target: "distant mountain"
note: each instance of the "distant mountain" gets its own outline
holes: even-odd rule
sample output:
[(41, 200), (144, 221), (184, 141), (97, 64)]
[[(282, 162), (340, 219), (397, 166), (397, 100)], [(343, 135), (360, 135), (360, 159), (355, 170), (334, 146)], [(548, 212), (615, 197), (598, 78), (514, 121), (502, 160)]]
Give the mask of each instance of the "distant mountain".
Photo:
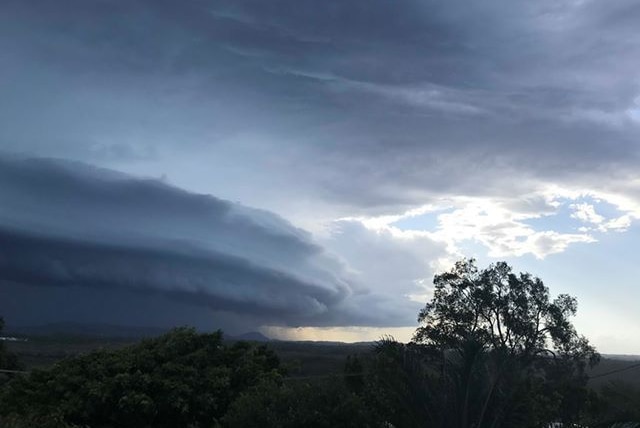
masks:
[(624, 354), (602, 354), (603, 357), (606, 358), (615, 360), (630, 361), (640, 361), (640, 355)]

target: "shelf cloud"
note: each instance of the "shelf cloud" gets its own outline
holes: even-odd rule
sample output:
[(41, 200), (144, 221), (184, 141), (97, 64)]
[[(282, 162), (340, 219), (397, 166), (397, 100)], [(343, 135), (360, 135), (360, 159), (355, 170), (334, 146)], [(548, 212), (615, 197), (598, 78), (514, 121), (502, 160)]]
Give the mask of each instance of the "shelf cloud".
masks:
[[(2, 201), (0, 239), (0, 280), (17, 284), (46, 287), (89, 288), (165, 295), (182, 303), (243, 315), (262, 322), (290, 325), (356, 325), (373, 323), (406, 321), (407, 317), (378, 295), (354, 291), (343, 263), (313, 241), (311, 236), (274, 214), (242, 206), (209, 196), (190, 193), (155, 180), (141, 179), (82, 164), (46, 159), (2, 158), (0, 162), (0, 197)], [(377, 301), (384, 303), (390, 313), (384, 318), (385, 309), (381, 307), (380, 321), (358, 308), (362, 302), (370, 306)], [(67, 305), (74, 305), (73, 291), (69, 291)]]
[[(545, 0), (534, 1), (392, 0), (129, 0), (5, 0), (0, 3), (0, 81), (0, 175), (0, 223), (3, 239), (22, 250), (19, 256), (0, 246), (6, 283), (0, 296), (16, 315), (27, 301), (42, 318), (53, 317), (45, 306), (65, 306), (64, 289), (85, 302), (74, 306), (85, 320), (102, 313), (101, 301), (129, 315), (175, 323), (207, 319), (212, 311), (230, 324), (321, 327), (414, 325), (419, 302), (427, 299), (432, 275), (464, 255), (489, 263), (501, 258), (546, 277), (584, 258), (624, 266), (616, 280), (628, 301), (638, 300), (632, 265), (613, 258), (634, 254), (640, 208), (640, 79), (639, 5), (637, 1)], [(611, 313), (595, 295), (595, 274), (595, 262), (579, 280), (561, 281), (557, 290), (599, 302), (602, 314)], [(639, 325), (630, 307), (627, 325)]]

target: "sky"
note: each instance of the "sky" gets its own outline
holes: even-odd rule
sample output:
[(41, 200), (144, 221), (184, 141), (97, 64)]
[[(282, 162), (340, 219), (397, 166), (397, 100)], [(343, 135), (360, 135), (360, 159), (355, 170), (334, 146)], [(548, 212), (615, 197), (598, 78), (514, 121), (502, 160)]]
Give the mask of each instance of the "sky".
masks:
[(5, 0), (0, 3), (0, 248), (0, 311), (9, 325), (79, 322), (148, 326), (195, 325), (202, 329), (222, 328), (230, 333), (258, 330), (277, 338), (367, 341), (388, 333), (407, 341), (417, 326), (417, 314), (431, 296), (433, 276), (463, 257), (475, 257), (481, 267), (500, 260), (542, 278), (552, 294), (569, 293), (580, 302), (574, 325), (602, 352), (640, 354), (639, 265), (636, 259), (640, 234), (640, 53), (640, 3), (629, 0), (480, 0), (270, 0)]

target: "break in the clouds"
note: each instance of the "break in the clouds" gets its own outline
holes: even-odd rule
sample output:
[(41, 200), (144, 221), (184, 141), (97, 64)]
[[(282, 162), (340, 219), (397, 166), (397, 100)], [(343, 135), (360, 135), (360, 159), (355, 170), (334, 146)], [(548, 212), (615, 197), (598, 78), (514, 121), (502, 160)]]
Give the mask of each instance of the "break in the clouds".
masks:
[[(82, 162), (140, 177), (155, 177), (145, 185), (182, 197), (164, 216), (98, 210), (103, 196), (86, 199), (87, 214), (55, 224), (56, 240), (46, 245), (77, 245), (77, 230), (88, 230), (97, 255), (114, 245), (138, 251), (179, 239), (172, 251), (192, 257), (203, 248), (231, 266), (248, 265), (247, 275), (284, 275), (283, 284), (241, 303), (263, 318), (259, 323), (274, 321), (283, 301), (298, 309), (283, 312), (283, 323), (307, 325), (375, 325), (367, 305), (380, 309), (380, 325), (408, 325), (414, 318), (416, 301), (428, 295), (427, 285), (434, 271), (463, 255), (538, 261), (542, 278), (560, 256), (594, 250), (633, 233), (640, 211), (639, 151), (640, 125), (640, 36), (637, 31), (640, 7), (636, 1), (520, 0), (407, 0), (205, 0), (59, 0), (7, 0), (0, 3), (0, 145), (0, 149), (33, 157), (54, 157)], [(190, 198), (230, 209), (241, 221), (233, 234), (225, 228), (209, 224), (198, 207), (177, 211)], [(220, 285), (207, 305), (234, 308), (238, 300)], [(34, 213), (15, 208), (30, 239), (39, 237)], [(166, 269), (181, 273), (192, 259), (176, 258)], [(584, 299), (594, 295), (568, 284), (558, 284)], [(222, 199), (200, 199), (192, 194), (208, 194)], [(95, 180), (78, 171), (78, 182)], [(611, 263), (611, 251), (601, 255), (604, 264)], [(120, 225), (130, 225), (130, 232), (116, 233)], [(166, 255), (155, 253), (149, 267)], [(638, 276), (627, 267), (623, 277)], [(317, 314), (298, 320), (298, 313)]]
[(394, 236), (401, 240), (412, 240), (416, 238), (428, 238), (435, 242), (445, 243), (449, 255), (465, 256), (465, 244), (471, 241), (482, 246), (488, 256), (496, 258), (529, 255), (542, 259), (552, 254), (563, 252), (572, 244), (597, 242), (599, 237), (612, 232), (625, 232), (634, 220), (640, 219), (640, 206), (632, 200), (614, 195), (588, 191), (574, 192), (558, 189), (547, 189), (528, 195), (521, 195), (517, 201), (508, 198), (460, 197), (442, 198), (438, 204), (420, 207), (401, 214), (372, 217), (354, 217), (347, 220), (360, 223), (369, 230)]

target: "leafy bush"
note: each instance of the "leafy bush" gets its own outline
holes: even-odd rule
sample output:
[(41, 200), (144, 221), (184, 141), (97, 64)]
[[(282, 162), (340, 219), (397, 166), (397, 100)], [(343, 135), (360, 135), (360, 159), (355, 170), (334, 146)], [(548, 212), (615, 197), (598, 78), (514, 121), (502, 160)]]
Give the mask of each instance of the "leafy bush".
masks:
[(17, 419), (30, 420), (58, 418), (68, 424), (97, 427), (214, 427), (225, 414), (230, 404), (244, 391), (267, 377), (279, 377), (279, 361), (275, 354), (263, 347), (240, 342), (228, 347), (222, 343), (222, 333), (198, 334), (192, 329), (179, 328), (161, 337), (144, 341), (137, 345), (117, 351), (100, 351), (62, 361), (48, 370), (35, 370), (28, 376), (17, 378), (7, 384), (0, 394), (0, 415)]
[(383, 427), (382, 423), (376, 420), (375, 412), (370, 411), (362, 398), (348, 390), (340, 378), (336, 378), (329, 381), (315, 384), (305, 383), (274, 381), (265, 382), (250, 389), (234, 402), (223, 422), (223, 426), (230, 428), (259, 428), (270, 427), (293, 428), (301, 427), (312, 428), (330, 428), (337, 427), (352, 428)]

